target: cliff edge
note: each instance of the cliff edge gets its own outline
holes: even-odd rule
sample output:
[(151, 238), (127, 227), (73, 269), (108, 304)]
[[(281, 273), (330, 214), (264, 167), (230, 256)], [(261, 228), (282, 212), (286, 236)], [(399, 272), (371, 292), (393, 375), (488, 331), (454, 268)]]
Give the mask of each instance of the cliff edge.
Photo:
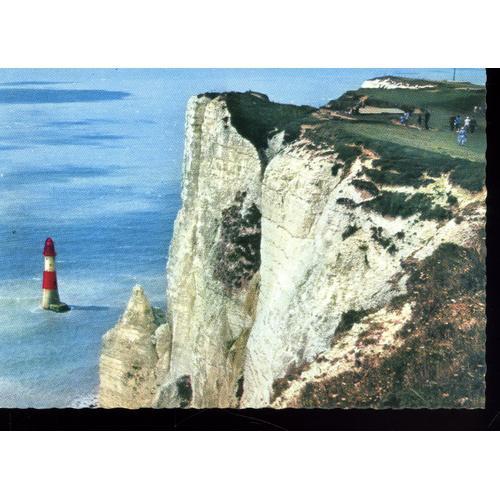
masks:
[[(181, 209), (177, 217), (167, 267), (167, 312), (164, 324), (154, 315), (142, 291), (135, 290), (123, 319), (105, 335), (100, 368), (100, 402), (101, 406), (210, 407), (481, 407), (484, 403), (484, 232), (485, 212), (483, 123), (479, 123), (476, 141), (467, 149), (461, 149), (445, 135), (449, 110), (464, 111), (484, 103), (484, 88), (450, 86), (436, 82), (387, 84), (387, 77), (318, 108), (274, 103), (258, 92), (206, 94), (190, 98), (187, 109)], [(394, 116), (377, 110), (422, 109), (432, 104), (431, 130), (398, 126)]]

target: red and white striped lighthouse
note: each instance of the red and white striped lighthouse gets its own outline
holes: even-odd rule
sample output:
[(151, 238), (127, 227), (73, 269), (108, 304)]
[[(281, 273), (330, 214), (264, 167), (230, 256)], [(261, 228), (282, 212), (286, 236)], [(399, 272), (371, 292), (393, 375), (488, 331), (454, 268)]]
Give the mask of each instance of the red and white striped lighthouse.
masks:
[(43, 253), (44, 259), (44, 267), (42, 287), (42, 308), (59, 312), (64, 312), (70, 309), (68, 306), (60, 301), (58, 290), (55, 263), (56, 252), (53, 240), (50, 237), (46, 239)]

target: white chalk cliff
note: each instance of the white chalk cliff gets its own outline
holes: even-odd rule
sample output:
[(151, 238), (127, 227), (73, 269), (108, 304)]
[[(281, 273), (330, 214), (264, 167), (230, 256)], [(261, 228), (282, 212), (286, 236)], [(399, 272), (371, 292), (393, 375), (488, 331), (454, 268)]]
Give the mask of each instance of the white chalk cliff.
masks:
[(399, 89), (414, 89), (414, 90), (426, 88), (434, 88), (437, 86), (429, 83), (411, 83), (402, 79), (398, 79), (393, 77), (386, 77), (384, 78), (378, 78), (367, 80), (362, 84), (361, 88)]
[[(365, 370), (386, 370), (384, 361), (413, 346), (414, 336), (422, 335), (420, 324), (424, 313), (418, 302), (426, 291), (416, 277), (444, 247), (458, 257), (483, 253), (482, 229), (485, 215), (484, 190), (470, 191), (453, 183), (448, 172), (431, 178), (420, 186), (384, 186), (373, 181), (369, 171), (378, 170), (380, 154), (362, 145), (352, 159), (341, 159), (335, 142), (314, 141), (308, 133), (318, 127), (304, 121), (293, 134), (279, 123), (273, 128), (252, 123), (245, 129), (246, 108), (237, 99), (244, 99), (252, 113), (275, 112), (265, 95), (249, 94), (200, 95), (188, 101), (181, 209), (177, 217), (168, 261), (166, 322), (160, 323), (140, 289), (134, 289), (127, 311), (118, 324), (105, 335), (101, 360), (100, 404), (105, 407), (206, 407), (369, 406), (412, 405), (400, 394), (378, 395), (380, 380), (372, 380), (373, 390), (364, 401), (330, 388), (341, 384), (339, 376), (361, 377)], [(409, 198), (418, 193), (437, 210), (447, 211), (451, 195), (456, 199), (448, 217), (423, 216), (419, 212), (402, 216), (386, 215), (369, 203), (383, 193), (398, 193)], [(484, 306), (480, 288), (451, 298), (436, 309), (462, 304), (448, 320), (455, 330), (465, 317), (480, 331)], [(416, 388), (415, 407), (436, 405)], [(463, 396), (463, 407), (479, 405), (473, 390)], [(298, 109), (296, 119), (313, 111)], [(439, 349), (450, 339), (443, 337)], [(429, 380), (439, 376), (429, 372)]]

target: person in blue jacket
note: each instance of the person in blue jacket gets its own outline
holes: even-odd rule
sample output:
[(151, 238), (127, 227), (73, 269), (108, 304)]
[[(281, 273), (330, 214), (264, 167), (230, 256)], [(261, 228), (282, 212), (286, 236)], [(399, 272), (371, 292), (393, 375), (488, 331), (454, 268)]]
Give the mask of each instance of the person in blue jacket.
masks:
[(457, 141), (460, 146), (464, 146), (467, 141), (467, 132), (465, 128), (466, 127), (463, 127), (459, 129), (457, 133)]

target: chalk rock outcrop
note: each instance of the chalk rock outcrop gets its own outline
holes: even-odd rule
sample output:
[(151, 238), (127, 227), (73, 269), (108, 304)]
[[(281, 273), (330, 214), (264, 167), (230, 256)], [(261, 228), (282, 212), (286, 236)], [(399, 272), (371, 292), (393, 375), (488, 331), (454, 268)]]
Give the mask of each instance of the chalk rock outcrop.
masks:
[(104, 335), (100, 361), (100, 381), (99, 404), (104, 407), (118, 407), (133, 408), (150, 407), (156, 387), (155, 382), (155, 372), (159, 359), (155, 346), (155, 332), (164, 319), (161, 314), (153, 309), (140, 286), (135, 286), (125, 311), (118, 324)]

